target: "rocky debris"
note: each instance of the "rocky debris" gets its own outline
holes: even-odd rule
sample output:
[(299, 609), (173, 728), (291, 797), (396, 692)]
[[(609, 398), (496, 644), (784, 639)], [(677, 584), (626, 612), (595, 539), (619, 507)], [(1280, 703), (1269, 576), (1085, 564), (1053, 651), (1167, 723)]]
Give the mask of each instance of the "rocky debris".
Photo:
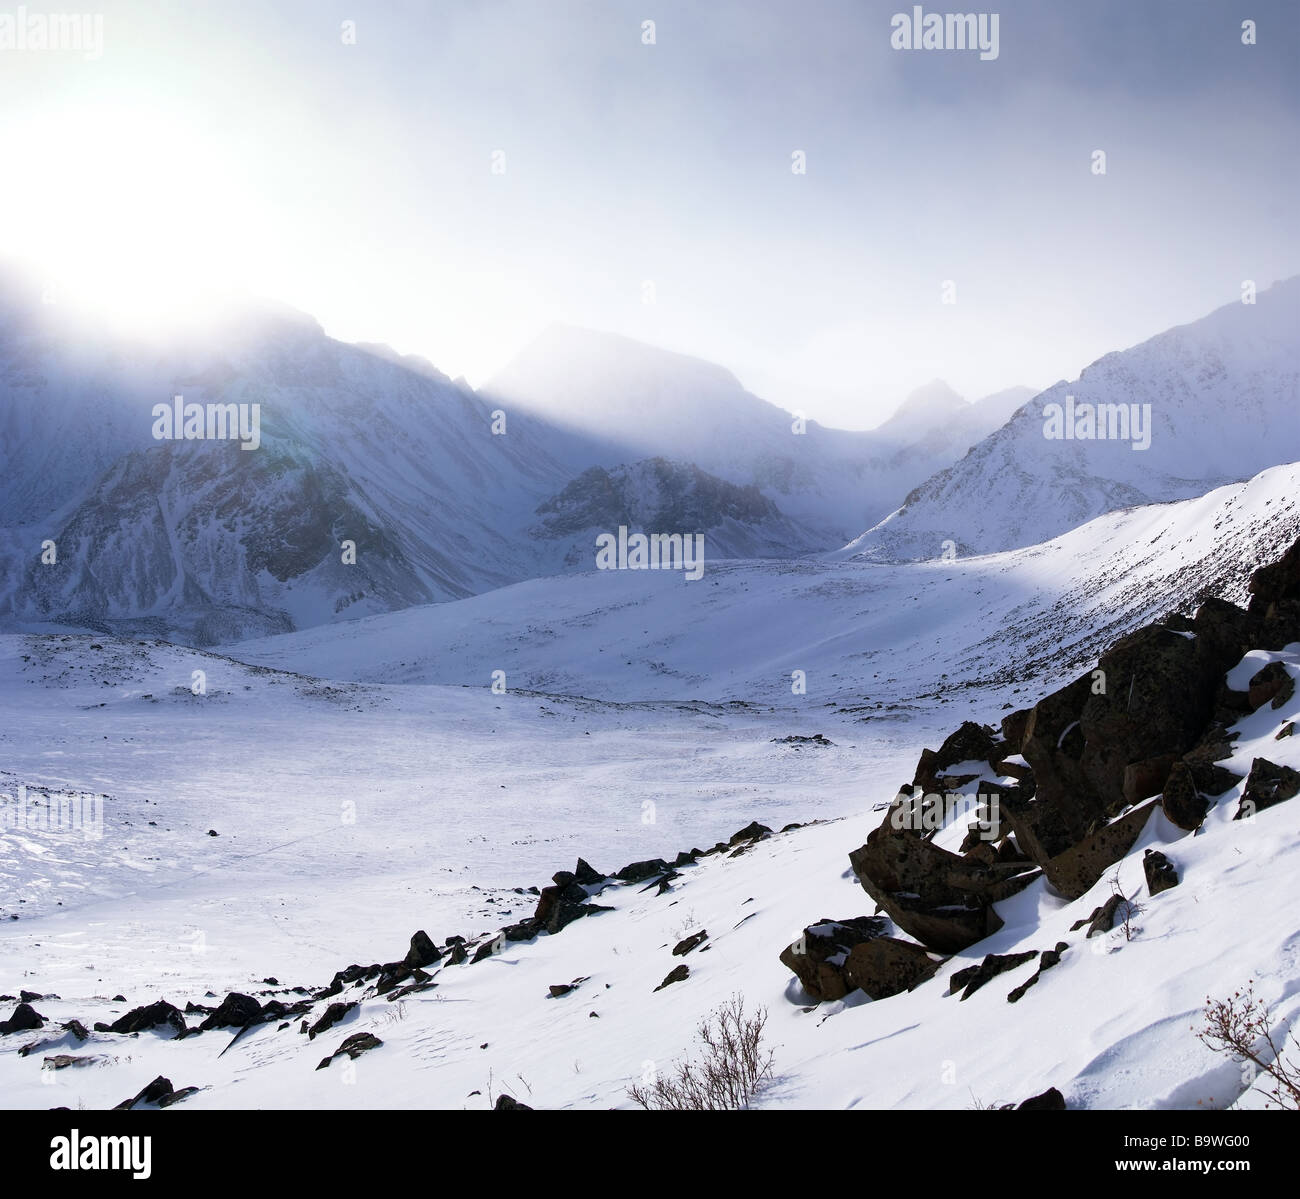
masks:
[(1197, 787), (1191, 768), (1183, 761), (1177, 761), (1173, 765), (1166, 781), (1162, 798), (1162, 808), (1167, 818), (1178, 827), (1188, 831), (1194, 831), (1202, 824), (1210, 806)]
[(1094, 909), (1090, 916), (1077, 921), (1071, 927), (1072, 933), (1087, 925), (1086, 939), (1090, 939), (1094, 936), (1104, 934), (1112, 930), (1121, 907), (1128, 902), (1122, 894), (1113, 894), (1101, 905)]
[(498, 1097), (493, 1110), (535, 1110), (529, 1106), (516, 1100), (507, 1094), (503, 1094)]
[(1068, 947), (1067, 942), (1058, 942), (1053, 949), (1042, 951), (1039, 957), (1039, 966), (1033, 975), (1023, 983), (1012, 990), (1007, 996), (1008, 1002), (1014, 1003), (1019, 1001), (1029, 989), (1036, 985), (1043, 973), (1059, 964), (1061, 957)]
[(326, 1011), (316, 1023), (308, 1031), (309, 1039), (313, 1039), (317, 1036), (340, 1022), (350, 1013), (360, 1005), (355, 1001), (350, 1002), (335, 1002), (330, 1004)]
[(1016, 1110), (1068, 1110), (1063, 1096), (1057, 1088), (1053, 1087), (1038, 1095), (1021, 1102)]
[(175, 1007), (164, 1000), (159, 1000), (153, 1004), (133, 1009), (111, 1024), (96, 1023), (94, 1027), (96, 1032), (109, 1032), (117, 1034), (131, 1034), (166, 1026), (173, 1028), (179, 1036), (184, 1036), (188, 1031), (183, 1014)]
[(1281, 740), (1285, 738), (1293, 736), (1295, 732), (1295, 722), (1287, 722), (1279, 731), (1275, 736), (1275, 740)]
[(1021, 754), (1023, 741), (1031, 713), (1031, 709), (1021, 709), (1009, 713), (1002, 719), (1000, 725), (1002, 736), (1006, 744), (1006, 752), (1011, 755)]
[(1093, 833), (1044, 864), (1044, 874), (1055, 889), (1068, 899), (1077, 899), (1091, 889), (1109, 867), (1126, 856), (1142, 832), (1160, 802), (1153, 800), (1104, 825)]
[(1271, 662), (1249, 679), (1248, 701), (1250, 710), (1254, 711), (1271, 702), (1272, 709), (1277, 710), (1293, 697), (1296, 683), (1282, 662)]
[(44, 1056), (42, 1060), (42, 1068), (55, 1071), (66, 1068), (105, 1065), (110, 1064), (111, 1060), (107, 1056), (94, 1054), (84, 1055), (59, 1054), (50, 1056)]
[(852, 987), (844, 978), (843, 967), (849, 952), (858, 944), (883, 935), (889, 923), (881, 917), (865, 916), (838, 921), (825, 918), (805, 928), (799, 938), (781, 951), (780, 961), (797, 976), (804, 989), (815, 1001), (842, 999)]
[(174, 1090), (169, 1079), (163, 1076), (158, 1076), (132, 1098), (124, 1101), (115, 1106), (114, 1110), (129, 1110), (142, 1106), (168, 1107), (197, 1092), (199, 1088), (191, 1086), (183, 1088), (179, 1091)]
[(426, 932), (421, 929), (412, 935), (408, 951), (403, 961), (405, 966), (412, 971), (431, 965), (439, 961), (442, 955)]
[(1291, 798), (1300, 792), (1300, 773), (1290, 767), (1277, 765), (1264, 758), (1254, 758), (1234, 820), (1250, 817), (1259, 812)]
[(1152, 897), (1163, 891), (1179, 885), (1180, 880), (1176, 869), (1165, 854), (1157, 850), (1147, 849), (1144, 855), (1143, 864), (1149, 893)]
[(684, 963), (675, 967), (667, 974), (662, 982), (653, 989), (657, 992), (676, 982), (684, 981), (689, 975), (689, 967)]
[(751, 843), (764, 839), (771, 834), (772, 830), (756, 821), (753, 821), (743, 829), (739, 830), (730, 837), (727, 843), (731, 848), (746, 842)]
[(584, 887), (597, 885), (605, 881), (606, 877), (592, 868), (583, 858), (578, 858), (574, 873), (574, 881)]
[(205, 1031), (218, 1028), (241, 1028), (249, 1024), (259, 1022), (262, 1018), (262, 1008), (256, 999), (244, 994), (232, 992), (228, 994), (219, 1006), (199, 1025), (199, 1029)]
[(330, 1055), (321, 1060), (316, 1069), (327, 1068), (335, 1058), (345, 1055), (355, 1061), (364, 1052), (380, 1047), (383, 1043), (381, 1039), (369, 1032), (358, 1032), (347, 1037), (338, 1048)]
[(1038, 956), (1038, 952), (1032, 950), (1006, 955), (989, 954), (979, 963), (955, 972), (949, 980), (949, 995), (961, 990), (961, 1001), (969, 998), (993, 978), (1000, 974), (1018, 967)]
[(31, 1006), (30, 1002), (25, 1001), (18, 1004), (13, 1013), (8, 1020), (0, 1021), (0, 1035), (6, 1035), (26, 1031), (37, 1030), (43, 1027), (46, 1019)]
[(943, 741), (938, 752), (923, 748), (912, 784), (927, 793), (950, 788), (943, 783), (971, 782), (979, 775), (967, 774), (946, 777), (943, 772), (958, 764), (973, 761), (992, 765), (993, 758), (1005, 756), (1006, 746), (998, 740), (990, 727), (966, 721)]
[(802, 745), (831, 746), (835, 744), (820, 733), (809, 736), (801, 735), (791, 735), (781, 738), (772, 738), (771, 742), (777, 744), (788, 744), (798, 746)]
[(689, 953), (707, 940), (708, 936), (707, 930), (702, 930), (690, 935), (678, 942), (671, 951), (674, 956), (683, 956)]
[(655, 876), (668, 873), (671, 868), (667, 862), (658, 858), (627, 864), (613, 876), (617, 879), (629, 883), (643, 882)]
[(907, 828), (896, 828), (890, 810), (882, 824), (869, 835), (866, 844), (849, 854), (851, 866), (861, 885), (896, 925), (925, 946), (942, 953), (958, 952), (996, 931), (1003, 925), (992, 904), (1018, 892), (1038, 875), (1016, 862), (991, 865), (972, 861), (938, 847)]
[(930, 978), (943, 962), (931, 956), (922, 946), (889, 936), (880, 936), (859, 943), (850, 950), (842, 968), (843, 978), (849, 989), (858, 989), (874, 1000), (884, 999), (913, 989)]

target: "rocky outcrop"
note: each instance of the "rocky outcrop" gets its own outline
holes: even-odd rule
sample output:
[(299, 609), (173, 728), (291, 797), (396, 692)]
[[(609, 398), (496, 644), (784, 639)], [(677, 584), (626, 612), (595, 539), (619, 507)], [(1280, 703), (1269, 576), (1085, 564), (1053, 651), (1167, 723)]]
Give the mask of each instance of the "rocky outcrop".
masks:
[(825, 919), (805, 928), (798, 939), (781, 951), (780, 959), (796, 976), (809, 996), (818, 1001), (840, 999), (854, 986), (845, 979), (844, 969), (846, 958), (854, 947), (885, 934), (888, 922), (878, 917), (858, 917), (840, 921)]

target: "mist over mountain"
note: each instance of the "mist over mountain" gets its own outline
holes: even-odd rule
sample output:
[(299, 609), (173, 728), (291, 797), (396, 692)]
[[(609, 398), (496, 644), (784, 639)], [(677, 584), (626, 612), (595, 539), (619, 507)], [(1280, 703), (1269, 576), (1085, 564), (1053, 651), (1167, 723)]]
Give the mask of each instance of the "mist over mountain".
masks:
[[(1230, 303), (1197, 321), (1168, 330), (1132, 348), (1105, 355), (1072, 382), (1059, 382), (1033, 399), (960, 460), (912, 491), (898, 510), (857, 538), (845, 552), (880, 561), (937, 557), (948, 540), (964, 555), (1038, 544), (1110, 510), (1193, 497), (1226, 483), (1248, 479), (1266, 467), (1300, 459), (1300, 278), (1292, 278), (1259, 293), (1255, 304)], [(1085, 415), (1103, 405), (1123, 405), (1113, 429), (1144, 426), (1147, 448), (1135, 437), (1045, 437), (1053, 404), (1076, 417), (1074, 432), (1089, 432)], [(1102, 414), (1093, 431), (1112, 431), (1107, 414)]]

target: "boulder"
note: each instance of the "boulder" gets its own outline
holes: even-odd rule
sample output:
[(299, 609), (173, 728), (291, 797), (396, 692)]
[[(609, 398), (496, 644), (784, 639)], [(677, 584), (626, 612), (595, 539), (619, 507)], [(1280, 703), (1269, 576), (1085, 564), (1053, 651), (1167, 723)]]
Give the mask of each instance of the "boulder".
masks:
[(14, 1011), (8, 1020), (0, 1021), (0, 1035), (6, 1035), (19, 1032), (37, 1030), (44, 1026), (46, 1018), (40, 1014), (27, 1001), (18, 1004)]
[(529, 1106), (516, 1100), (507, 1094), (503, 1094), (498, 1097), (493, 1110), (535, 1110)]
[(865, 845), (849, 854), (851, 866), (860, 884), (897, 926), (925, 946), (942, 953), (956, 953), (996, 931), (1003, 925), (992, 904), (1019, 891), (1036, 876), (1018, 863), (1001, 863), (991, 866), (968, 860), (939, 847), (908, 829), (895, 827), (892, 808), (882, 825), (870, 834)]
[(1068, 899), (1077, 899), (1092, 888), (1109, 867), (1123, 858), (1138, 839), (1160, 801), (1153, 800), (1102, 826), (1062, 853), (1048, 860), (1043, 870), (1048, 881), (1057, 892)]
[(335, 1058), (345, 1055), (355, 1061), (362, 1053), (382, 1046), (382, 1040), (370, 1032), (359, 1032), (348, 1036), (334, 1053), (323, 1059), (315, 1069), (327, 1068)]
[(421, 929), (412, 935), (407, 953), (404, 959), (404, 964), (412, 970), (432, 965), (441, 959), (442, 955), (426, 932)]
[(1178, 885), (1180, 880), (1176, 869), (1165, 854), (1157, 850), (1147, 849), (1144, 855), (1143, 865), (1149, 893), (1152, 896)]
[(750, 842), (762, 839), (770, 835), (772, 830), (756, 821), (752, 821), (749, 825), (733, 834), (728, 841), (728, 846), (735, 846), (743, 842)]
[(248, 1024), (256, 1022), (262, 1018), (262, 1006), (256, 999), (244, 994), (232, 992), (228, 994), (219, 1006), (199, 1024), (199, 1028), (204, 1031), (217, 1028), (241, 1028)]
[(1300, 773), (1290, 767), (1277, 765), (1264, 758), (1254, 758), (1234, 820), (1248, 817), (1293, 797), (1300, 792)]
[(331, 1003), (324, 1014), (308, 1031), (309, 1039), (313, 1039), (341, 1021), (359, 1005), (356, 1001)]
[(656, 858), (632, 863), (625, 866), (613, 876), (621, 881), (632, 883), (642, 882), (657, 875), (667, 874), (671, 869), (670, 865), (662, 859)]
[(1182, 760), (1174, 763), (1166, 780), (1161, 802), (1166, 817), (1177, 826), (1187, 831), (1193, 831), (1201, 825), (1210, 805), (1198, 790), (1191, 768)]
[(1272, 662), (1253, 675), (1249, 682), (1248, 698), (1250, 710), (1254, 712), (1269, 702), (1274, 710), (1281, 708), (1295, 693), (1295, 682), (1289, 672), (1281, 662)]
[(843, 969), (848, 952), (861, 943), (883, 935), (888, 924), (883, 918), (867, 916), (840, 921), (825, 919), (807, 927), (796, 941), (782, 950), (780, 956), (781, 962), (797, 976), (804, 989), (815, 1001), (841, 999), (853, 986), (845, 980)]
[(663, 989), (672, 984), (677, 982), (684, 981), (689, 975), (689, 967), (683, 963), (673, 968), (659, 985), (654, 988), (656, 992)]
[(689, 953), (707, 940), (708, 936), (707, 930), (702, 930), (681, 940), (673, 948), (672, 952), (673, 956), (684, 956)]
[(1067, 942), (1058, 942), (1053, 949), (1042, 951), (1040, 955), (1038, 968), (1031, 977), (1008, 993), (1007, 1002), (1017, 1003), (1031, 988), (1037, 984), (1043, 973), (1059, 964), (1061, 957), (1068, 947)]
[(171, 1004), (162, 999), (153, 1004), (133, 1009), (112, 1023), (101, 1028), (97, 1023), (95, 1031), (107, 1031), (119, 1034), (130, 1034), (164, 1026), (173, 1028), (179, 1035), (184, 1035), (187, 1030), (183, 1014)]
[(920, 945), (889, 936), (879, 936), (859, 943), (850, 950), (842, 969), (844, 979), (849, 989), (858, 989), (874, 1000), (884, 999), (913, 989), (930, 978), (943, 962), (934, 958)]

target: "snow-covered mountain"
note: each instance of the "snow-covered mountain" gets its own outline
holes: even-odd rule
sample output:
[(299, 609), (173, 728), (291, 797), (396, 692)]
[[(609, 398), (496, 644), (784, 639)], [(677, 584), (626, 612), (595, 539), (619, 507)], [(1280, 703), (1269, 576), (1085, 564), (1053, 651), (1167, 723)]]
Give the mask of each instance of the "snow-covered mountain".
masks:
[[(10, 281), (0, 299), (0, 614), (7, 627), (36, 628), (50, 623), (158, 635), (203, 646), (462, 597), (528, 578), (591, 566), (596, 535), (617, 530), (702, 534), (708, 557), (792, 557), (830, 549), (893, 506), (905, 489), (978, 439), (967, 404), (956, 417), (915, 408), (886, 435), (840, 433), (814, 425), (796, 436), (790, 415), (744, 392), (723, 369), (616, 338), (562, 329), (547, 354), (582, 402), (562, 419), (453, 382), (426, 361), (373, 345), (348, 345), (328, 338), (313, 319), (291, 310), (253, 306), (163, 345), (127, 344), (63, 325), (30, 293)], [(260, 445), (250, 454), (233, 440), (154, 440), (154, 406), (179, 395), (190, 405), (259, 405)], [(513, 377), (528, 375), (534, 358), (524, 355)]]
[(842, 543), (888, 513), (913, 486), (958, 457), (1004, 421), (1011, 405), (1028, 399), (1033, 391), (1016, 387), (971, 405), (938, 380), (911, 394), (892, 418), (875, 431), (855, 432), (833, 429), (792, 414), (746, 391), (732, 373), (710, 362), (646, 345), (625, 337), (557, 324), (550, 327), (484, 386), (482, 393), (509, 408), (521, 408), (573, 433), (571, 464), (611, 466), (656, 456), (693, 465), (740, 486), (757, 486), (781, 511), (830, 541)]
[[(842, 552), (877, 560), (908, 560), (941, 556), (948, 541), (965, 555), (1039, 544), (1104, 512), (1147, 503), (1184, 499), (1231, 481), (1246, 479), (1270, 465), (1300, 458), (1300, 279), (1294, 277), (1259, 293), (1256, 304), (1230, 303), (1200, 320), (1170, 330), (1132, 348), (1104, 356), (1073, 382), (1059, 382), (1017, 410), (1010, 420), (961, 459), (909, 493), (902, 507), (869, 529)], [(1081, 437), (1047, 437), (1056, 410)], [(1101, 405), (1122, 405), (1124, 411), (1099, 409)]]

